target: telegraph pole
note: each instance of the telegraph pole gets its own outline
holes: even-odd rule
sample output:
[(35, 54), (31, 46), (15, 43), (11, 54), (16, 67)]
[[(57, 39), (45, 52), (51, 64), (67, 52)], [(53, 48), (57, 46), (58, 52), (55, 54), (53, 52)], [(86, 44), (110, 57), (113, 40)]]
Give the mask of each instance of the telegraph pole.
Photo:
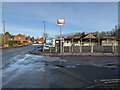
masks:
[[(46, 39), (46, 30), (45, 26), (46, 22), (44, 21), (43, 20), (44, 28), (44, 40)], [(44, 48), (45, 42), (44, 42), (43, 46), (43, 50), (44, 52)]]
[(44, 21), (43, 20), (44, 28), (44, 38), (46, 38), (46, 27), (45, 26), (46, 22)]
[(3, 46), (5, 46), (5, 21), (3, 21), (3, 33), (4, 31), (3, 40), (4, 38), (3, 42)]

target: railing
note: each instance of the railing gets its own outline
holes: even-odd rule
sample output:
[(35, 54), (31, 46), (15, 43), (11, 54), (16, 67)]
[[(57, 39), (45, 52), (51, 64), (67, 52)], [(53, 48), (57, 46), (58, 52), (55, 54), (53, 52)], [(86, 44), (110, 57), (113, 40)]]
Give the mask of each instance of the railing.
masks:
[[(101, 46), (93, 45), (95, 46), (91, 45), (93, 46), (65, 46), (63, 47), (63, 51), (61, 52), (66, 53), (118, 53), (119, 49), (118, 51), (119, 47), (120, 46)], [(49, 51), (54, 52), (59, 52), (59, 48), (60, 50), (59, 46), (55, 46), (57, 47), (51, 47), (51, 50)]]

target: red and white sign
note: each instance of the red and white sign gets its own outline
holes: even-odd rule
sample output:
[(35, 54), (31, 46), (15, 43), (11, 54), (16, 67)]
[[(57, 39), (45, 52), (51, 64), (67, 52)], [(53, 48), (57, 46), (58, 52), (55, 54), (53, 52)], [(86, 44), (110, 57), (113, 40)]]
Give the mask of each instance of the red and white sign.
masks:
[(57, 25), (62, 26), (65, 24), (65, 20), (63, 19), (58, 19), (57, 21)]

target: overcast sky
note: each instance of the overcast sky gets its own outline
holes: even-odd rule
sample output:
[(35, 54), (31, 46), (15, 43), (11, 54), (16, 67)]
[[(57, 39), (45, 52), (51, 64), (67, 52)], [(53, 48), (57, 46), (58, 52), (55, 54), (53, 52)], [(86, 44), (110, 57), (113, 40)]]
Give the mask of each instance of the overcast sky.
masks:
[(80, 32), (84, 32), (103, 31), (110, 31), (118, 22), (118, 3), (116, 2), (90, 2), (92, 3), (86, 2), (79, 2), (75, 3), (71, 2), (66, 2), (56, 3), (50, 2), (52, 3), (46, 2), (30, 2), (14, 2), (8, 3), (10, 2), (4, 2), (2, 5), (2, 17), (4, 21), (5, 19), (6, 25), (6, 31), (8, 31), (12, 34), (16, 34), (20, 33), (22, 34), (29, 35), (37, 37), (41, 37), (43, 32), (43, 20), (47, 21), (46, 22), (46, 30), (49, 34), (51, 36), (58, 35), (59, 33), (59, 26), (57, 26), (57, 19), (62, 18), (66, 19), (65, 20), (65, 24), (62, 28), (62, 33), (67, 34), (65, 33)]

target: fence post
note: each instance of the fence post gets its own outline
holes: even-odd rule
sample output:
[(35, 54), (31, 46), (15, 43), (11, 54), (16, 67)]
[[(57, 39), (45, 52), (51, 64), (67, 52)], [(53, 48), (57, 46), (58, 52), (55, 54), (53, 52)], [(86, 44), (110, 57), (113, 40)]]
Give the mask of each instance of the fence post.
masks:
[(116, 42), (115, 40), (115, 44), (114, 48), (115, 46), (114, 51), (117, 52), (116, 46)]
[(55, 47), (55, 52), (57, 52), (57, 44)]
[(117, 52), (116, 45), (114, 46), (115, 48), (115, 52)]
[(50, 53), (51, 51), (51, 44), (50, 46)]
[(104, 46), (102, 44), (102, 53), (104, 53)]
[(91, 44), (91, 53), (93, 53), (93, 44)]
[(72, 54), (73, 52), (73, 38), (72, 40)]
[(82, 39), (80, 42), (80, 53), (82, 53)]
[(90, 39), (91, 51), (92, 54), (93, 52), (93, 44), (91, 39)]
[(82, 46), (80, 44), (80, 53), (82, 53), (82, 47), (81, 49)]
[(69, 46), (69, 52), (70, 54), (70, 50), (71, 46)]
[(115, 52), (114, 43), (112, 40), (112, 52), (114, 53)]
[(63, 54), (64, 52), (64, 41), (63, 43)]
[(72, 54), (73, 52), (73, 44), (72, 46)]
[(112, 46), (112, 52), (114, 53), (115, 52), (115, 48), (113, 44)]

